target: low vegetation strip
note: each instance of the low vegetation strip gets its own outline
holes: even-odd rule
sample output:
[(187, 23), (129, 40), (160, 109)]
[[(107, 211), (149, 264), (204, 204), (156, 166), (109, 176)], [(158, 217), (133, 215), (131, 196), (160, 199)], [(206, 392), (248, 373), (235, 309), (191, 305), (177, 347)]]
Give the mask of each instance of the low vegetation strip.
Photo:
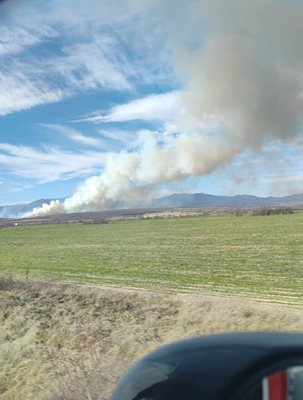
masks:
[(0, 271), (31, 277), (45, 277), (62, 281), (164, 290), (192, 291), (207, 290), (228, 294), (237, 293), (251, 297), (284, 303), (302, 303), (303, 263), (303, 212), (299, 212), (292, 214), (255, 217), (251, 215), (223, 215), (177, 218), (117, 221), (97, 225), (69, 224), (13, 227), (0, 229)]
[(198, 335), (228, 331), (283, 330), (303, 331), (302, 309), (293, 307), (256, 303), (243, 298), (241, 302), (235, 297), (210, 296), (202, 293), (196, 294), (153, 293), (148, 291), (102, 288), (70, 284), (63, 284), (6, 278), (0, 276), (0, 400), (105, 400), (125, 370), (137, 359), (161, 345), (176, 340)]

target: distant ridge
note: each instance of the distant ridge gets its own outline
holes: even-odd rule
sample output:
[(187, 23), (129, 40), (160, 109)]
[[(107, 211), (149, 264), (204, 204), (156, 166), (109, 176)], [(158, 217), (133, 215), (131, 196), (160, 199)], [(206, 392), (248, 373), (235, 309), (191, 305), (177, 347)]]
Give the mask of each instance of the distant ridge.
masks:
[[(272, 206), (303, 206), (303, 194), (298, 194), (282, 197), (259, 197), (251, 195), (219, 196), (202, 193), (188, 194), (173, 194), (169, 196), (157, 199), (153, 202), (152, 206), (156, 208), (185, 208), (208, 207), (249, 207)], [(7, 218), (11, 217), (16, 218), (20, 217), (26, 213), (30, 212), (33, 208), (37, 207), (56, 199), (40, 199), (32, 202), (21, 204), (0, 206), (0, 218)], [(142, 204), (142, 207), (146, 207), (146, 204)], [(58, 200), (63, 201), (64, 198)], [(147, 207), (151, 207), (150, 203)]]
[(202, 193), (197, 193), (193, 194), (175, 194), (158, 199), (154, 203), (157, 208), (171, 208), (175, 207), (179, 208), (196, 207), (247, 207), (270, 206), (303, 206), (303, 194), (298, 194), (282, 197), (259, 197), (247, 194), (231, 196), (219, 196)]

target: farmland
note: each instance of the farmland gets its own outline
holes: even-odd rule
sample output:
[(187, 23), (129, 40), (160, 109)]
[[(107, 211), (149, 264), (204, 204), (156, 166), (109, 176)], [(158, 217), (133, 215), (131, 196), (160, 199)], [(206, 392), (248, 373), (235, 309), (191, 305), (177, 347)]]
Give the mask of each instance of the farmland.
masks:
[(196, 335), (230, 331), (279, 330), (303, 331), (302, 302), (302, 278), (303, 212), (293, 214), (264, 216), (220, 214), (212, 215), (113, 221), (95, 224), (67, 223), (0, 228), (0, 357), (2, 361), (0, 372), (0, 400), (82, 400), (86, 399), (106, 400), (121, 375), (135, 360), (162, 344)]
[(205, 291), (223, 294), (234, 294), (275, 302), (291, 304), (302, 303), (303, 263), (303, 212), (288, 215), (254, 216), (248, 214), (240, 217), (227, 214), (194, 217), (147, 219), (114, 221), (106, 224), (61, 224), (11, 227), (0, 229), (0, 271), (30, 277), (98, 285), (150, 289), (156, 291)]

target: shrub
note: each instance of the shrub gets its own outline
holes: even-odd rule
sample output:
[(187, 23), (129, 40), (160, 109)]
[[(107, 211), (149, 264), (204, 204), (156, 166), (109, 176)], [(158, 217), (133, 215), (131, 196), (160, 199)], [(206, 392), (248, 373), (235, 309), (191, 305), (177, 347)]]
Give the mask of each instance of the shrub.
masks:
[(255, 209), (252, 214), (254, 216), (262, 216), (275, 215), (288, 214), (292, 214), (294, 213), (294, 209), (290, 207), (263, 207), (261, 208)]

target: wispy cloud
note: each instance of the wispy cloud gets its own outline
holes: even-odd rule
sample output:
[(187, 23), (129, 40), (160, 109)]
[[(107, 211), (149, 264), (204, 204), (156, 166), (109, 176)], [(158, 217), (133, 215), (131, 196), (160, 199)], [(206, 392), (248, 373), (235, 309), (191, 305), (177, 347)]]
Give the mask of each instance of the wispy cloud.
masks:
[(88, 41), (71, 45), (62, 49), (63, 56), (51, 59), (47, 65), (49, 70), (62, 76), (69, 87), (80, 90), (94, 90), (100, 88), (109, 88), (119, 90), (127, 90), (132, 88), (129, 78), (131, 71), (129, 66), (121, 53), (117, 42), (108, 36), (104, 35), (98, 35)]
[(149, 95), (145, 97), (131, 101), (127, 103), (115, 106), (106, 112), (98, 111), (77, 120), (78, 122), (82, 121), (98, 123), (117, 122), (121, 122), (137, 120), (150, 121), (160, 121), (164, 122), (172, 119), (177, 110), (180, 110), (180, 103), (176, 92), (169, 92), (169, 93)]
[(5, 143), (0, 143), (0, 165), (3, 172), (30, 179), (40, 183), (52, 182), (53, 181), (70, 179), (76, 177), (83, 177), (100, 171), (104, 164), (106, 157), (104, 153), (95, 151), (78, 152), (66, 151), (52, 147), (47, 147), (40, 150), (25, 146), (17, 146)]
[(28, 109), (41, 104), (56, 102), (82, 91), (101, 89), (125, 90), (130, 89), (131, 85), (128, 80), (126, 67), (122, 72), (121, 61), (114, 58), (114, 48), (110, 46), (106, 39), (98, 37), (96, 43), (80, 44), (75, 44), (62, 49), (63, 55), (52, 55), (41, 60), (38, 55), (34, 56), (30, 55), (21, 59), (16, 58), (7, 60), (0, 67), (0, 115), (5, 115), (17, 111)]
[(33, 185), (31, 184), (15, 184), (10, 188), (10, 192), (21, 192), (29, 189), (33, 187)]
[(98, 138), (86, 135), (79, 131), (73, 128), (64, 125), (58, 124), (42, 124), (40, 125), (50, 130), (58, 133), (61, 134), (71, 140), (82, 144), (86, 146), (102, 148), (104, 147), (105, 143), (104, 141)]
[(294, 137), (290, 139), (287, 143), (289, 146), (296, 150), (301, 152), (302, 155), (303, 147), (303, 133), (301, 132)]
[(275, 184), (279, 184), (283, 183), (283, 184), (287, 183), (292, 184), (290, 183), (295, 183), (299, 184), (302, 189), (303, 185), (302, 172), (298, 172), (296, 173), (289, 174), (289, 173), (278, 175), (274, 175), (263, 177), (260, 178), (260, 181), (264, 183)]
[(73, 122), (89, 122), (95, 124), (117, 123), (137, 121), (156, 124), (158, 129), (164, 133), (171, 134), (183, 132), (202, 132), (205, 134), (212, 134), (219, 131), (220, 125), (220, 116), (217, 114), (206, 114), (199, 120), (189, 113), (186, 108), (179, 91), (172, 91), (164, 93), (148, 95), (122, 104), (116, 105), (108, 110), (100, 111), (95, 111), (90, 114), (74, 120)]
[(137, 132), (115, 129), (99, 129), (98, 131), (99, 133), (103, 138), (108, 140), (122, 143), (126, 145), (129, 144), (136, 139), (137, 135)]
[(0, 56), (6, 56), (19, 53), (29, 48), (30, 47), (35, 46), (45, 40), (56, 37), (58, 35), (55, 29), (49, 26), (29, 28), (12, 26), (0, 26)]
[(5, 115), (17, 111), (29, 109), (35, 106), (47, 103), (57, 102), (69, 95), (69, 93), (61, 89), (59, 85), (51, 85), (45, 77), (46, 75), (46, 70), (42, 76), (40, 75), (35, 65), (17, 60), (5, 61), (0, 66), (0, 115)]
[(4, 57), (0, 67), (0, 116), (14, 112), (29, 109), (38, 105), (56, 102), (83, 92), (109, 90), (123, 91), (132, 89), (138, 84), (150, 83), (155, 79), (160, 79), (161, 74), (165, 76), (164, 62), (156, 54), (155, 40), (150, 39), (145, 26), (135, 21), (132, 3), (116, 1), (111, 5), (101, 4), (95, 1), (89, 1), (84, 4), (79, 1), (63, 0), (59, 2), (54, 1), (51, 6), (44, 7), (33, 1), (27, 8), (23, 7), (24, 11), (23, 15), (19, 14), (13, 19), (13, 23), (9, 21), (0, 28), (0, 56)]
[(102, 147), (104, 146), (104, 142), (102, 140), (91, 137), (86, 136), (80, 133), (71, 133), (69, 136), (72, 140), (85, 145), (95, 147)]

